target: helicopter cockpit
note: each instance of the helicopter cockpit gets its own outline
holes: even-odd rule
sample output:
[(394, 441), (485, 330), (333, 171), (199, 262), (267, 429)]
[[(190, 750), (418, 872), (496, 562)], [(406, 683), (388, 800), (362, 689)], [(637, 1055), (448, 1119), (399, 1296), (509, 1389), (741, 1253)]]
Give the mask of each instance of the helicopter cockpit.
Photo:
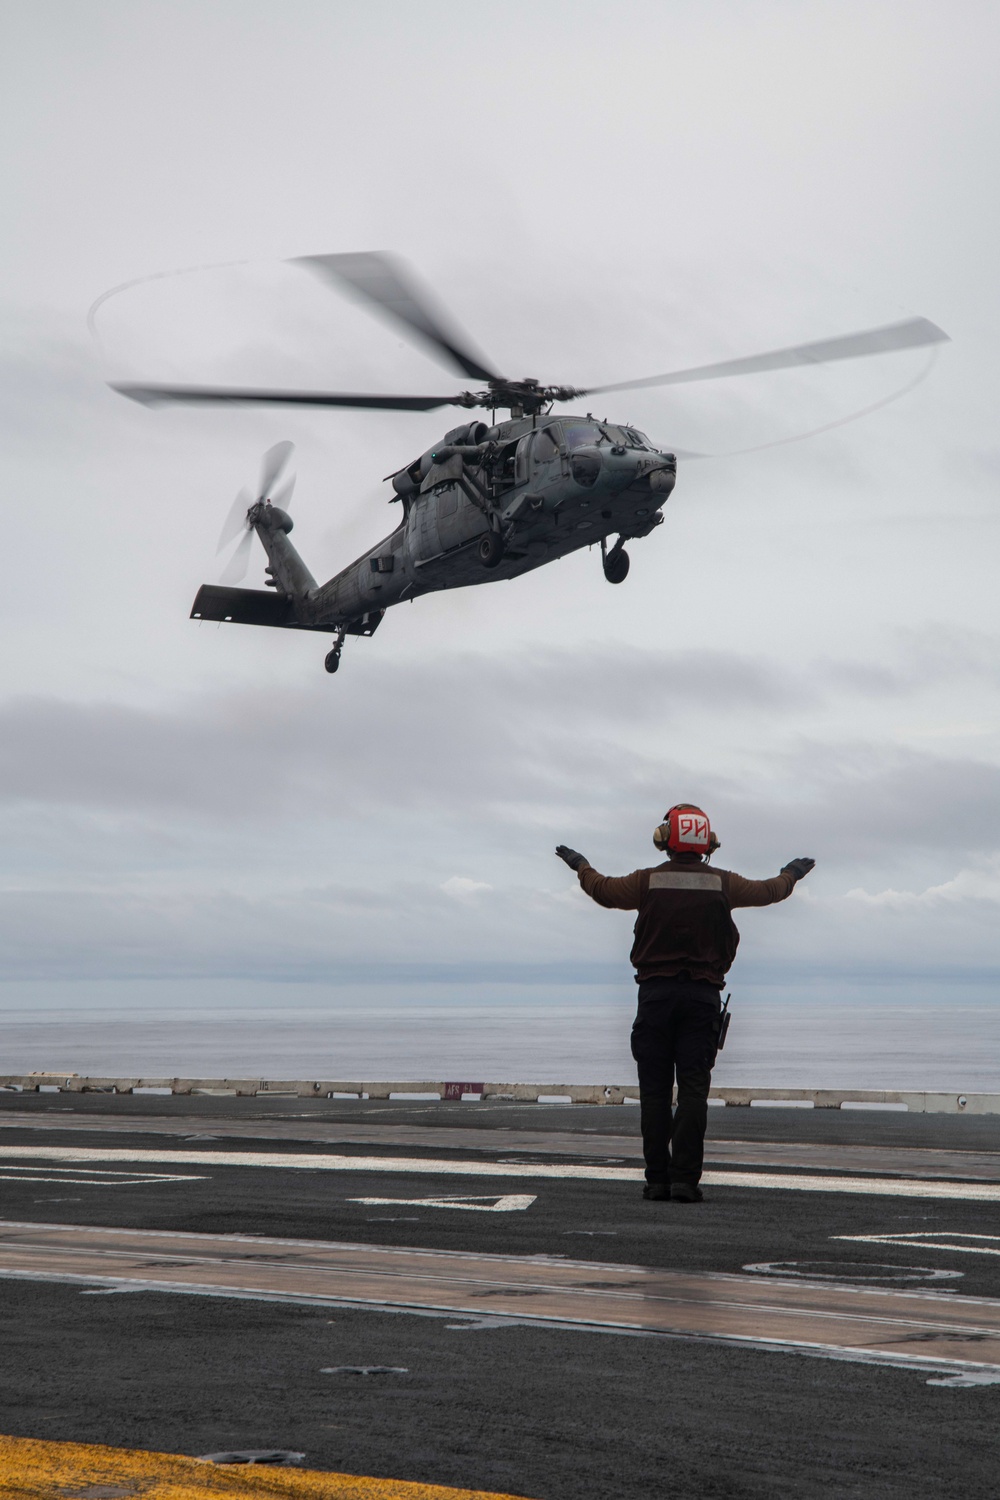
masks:
[(584, 421), (577, 419), (561, 421), (562, 434), (567, 448), (606, 444), (620, 447), (657, 451), (652, 443), (644, 434), (633, 428), (588, 419)]

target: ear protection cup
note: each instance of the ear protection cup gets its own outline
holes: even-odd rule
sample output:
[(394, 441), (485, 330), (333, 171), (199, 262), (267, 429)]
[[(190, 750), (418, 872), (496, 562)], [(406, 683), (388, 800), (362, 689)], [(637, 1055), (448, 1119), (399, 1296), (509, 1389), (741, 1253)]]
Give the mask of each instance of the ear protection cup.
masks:
[(676, 853), (695, 853), (709, 857), (722, 845), (711, 829), (707, 815), (694, 804), (677, 804), (669, 809), (662, 824), (657, 827), (653, 835), (653, 843), (658, 850)]

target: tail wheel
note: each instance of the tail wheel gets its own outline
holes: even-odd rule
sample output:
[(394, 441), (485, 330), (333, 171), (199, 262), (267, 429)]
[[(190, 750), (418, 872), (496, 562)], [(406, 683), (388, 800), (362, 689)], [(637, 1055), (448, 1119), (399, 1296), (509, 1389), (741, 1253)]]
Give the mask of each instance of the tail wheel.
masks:
[(338, 648), (333, 648), (326, 656), (324, 662), (325, 670), (329, 673), (334, 673), (339, 669), (341, 653)]
[(492, 569), (496, 568), (502, 560), (505, 552), (505, 544), (502, 536), (498, 532), (488, 531), (483, 535), (478, 544), (477, 550), (479, 558), (485, 568)]
[(621, 584), (629, 574), (630, 560), (627, 551), (616, 549), (606, 555), (604, 562), (604, 573), (608, 582), (614, 584)]

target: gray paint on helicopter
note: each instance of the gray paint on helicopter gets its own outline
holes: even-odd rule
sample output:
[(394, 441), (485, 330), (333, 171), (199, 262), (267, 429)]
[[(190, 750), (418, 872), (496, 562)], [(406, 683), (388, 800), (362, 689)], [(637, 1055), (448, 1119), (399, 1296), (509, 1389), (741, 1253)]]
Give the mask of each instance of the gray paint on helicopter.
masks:
[(292, 519), (270, 495), (291, 449), (281, 444), (265, 455), (260, 493), (246, 513), (247, 536), (256, 531), (269, 558), (268, 582), (276, 592), (273, 608), (251, 592), (208, 585), (200, 590), (191, 612), (195, 619), (337, 631), (325, 663), (328, 673), (338, 670), (345, 635), (371, 635), (390, 606), (429, 592), (515, 577), (600, 541), (605, 578), (620, 585), (630, 569), (624, 542), (647, 536), (663, 520), (662, 507), (676, 483), (676, 454), (658, 448), (633, 427), (594, 420), (592, 414), (549, 417), (554, 405), (601, 391), (615, 392), (835, 362), (947, 342), (948, 336), (925, 317), (761, 354), (588, 389), (499, 376), (468, 348), (466, 339), (398, 261), (376, 251), (306, 257), (301, 263), (354, 293), (427, 345), (440, 361), (488, 383), (484, 389), (441, 398), (118, 382), (112, 389), (144, 405), (253, 403), (408, 410), (446, 405), (510, 411), (510, 419), (491, 426), (476, 420), (450, 430), (440, 443), (390, 477), (405, 512), (398, 546), (388, 537), (319, 588), (290, 541)]

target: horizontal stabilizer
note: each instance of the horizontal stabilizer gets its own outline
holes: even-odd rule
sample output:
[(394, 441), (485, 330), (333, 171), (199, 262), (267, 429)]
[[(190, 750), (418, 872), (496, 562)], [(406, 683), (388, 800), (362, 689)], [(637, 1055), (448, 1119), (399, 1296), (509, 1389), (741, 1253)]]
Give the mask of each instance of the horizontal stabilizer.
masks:
[(191, 618), (221, 622), (228, 622), (278, 627), (297, 626), (291, 602), (287, 596), (268, 591), (204, 584), (199, 590), (191, 610)]
[[(311, 630), (329, 634), (336, 628), (338, 622), (322, 621), (303, 623), (296, 618), (292, 601), (288, 596), (275, 592), (204, 584), (199, 590), (191, 610), (191, 618), (208, 621)], [(381, 621), (385, 610), (373, 610), (346, 624), (345, 631), (351, 635), (371, 635)]]

